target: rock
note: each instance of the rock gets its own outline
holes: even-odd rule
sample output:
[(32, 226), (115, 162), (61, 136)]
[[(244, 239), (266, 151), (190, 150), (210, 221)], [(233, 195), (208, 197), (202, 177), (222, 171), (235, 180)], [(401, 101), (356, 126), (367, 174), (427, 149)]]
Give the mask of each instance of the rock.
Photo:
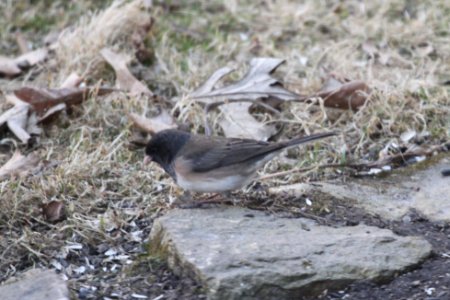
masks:
[(338, 199), (345, 200), (351, 200), (355, 205), (363, 208), (372, 213), (378, 214), (388, 219), (397, 219), (406, 214), (411, 206), (411, 200), (409, 194), (413, 191), (406, 191), (394, 185), (387, 184), (384, 182), (368, 182), (360, 180), (343, 182), (338, 181), (326, 182), (302, 183), (278, 187), (269, 189), (269, 193), (276, 194), (284, 193), (295, 196), (308, 195), (312, 193), (326, 194)]
[(65, 282), (52, 270), (46, 270), (32, 269), (17, 277), (9, 280), (7, 282), (0, 286), (0, 294), (2, 300), (15, 300), (19, 299), (34, 300), (45, 300), (49, 299), (56, 300), (69, 300), (69, 293)]
[(429, 166), (429, 162), (425, 162), (425, 169), (420, 170), (420, 165), (414, 166), (400, 170), (384, 178), (371, 178), (347, 180), (345, 183), (337, 181), (330, 182), (310, 183), (303, 183), (268, 189), (273, 194), (285, 193), (296, 195), (315, 192), (324, 193), (338, 199), (350, 199), (357, 205), (372, 213), (378, 214), (387, 219), (394, 219), (399, 220), (411, 209), (416, 209), (432, 221), (450, 221), (450, 178), (442, 176), (441, 170), (450, 167), (450, 157), (445, 157), (441, 159), (436, 163)]
[(159, 255), (167, 258), (169, 265), (177, 275), (189, 275), (203, 284), (210, 299), (296, 299), (305, 295), (315, 296), (326, 289), (339, 289), (356, 280), (365, 279), (377, 280), (390, 278), (394, 275), (418, 264), (431, 253), (430, 243), (419, 237), (400, 237), (388, 230), (364, 225), (336, 228), (318, 225), (313, 220), (280, 218), (257, 211), (239, 208), (220, 208), (203, 210), (173, 210), (155, 221), (150, 238), (150, 248), (153, 255)]

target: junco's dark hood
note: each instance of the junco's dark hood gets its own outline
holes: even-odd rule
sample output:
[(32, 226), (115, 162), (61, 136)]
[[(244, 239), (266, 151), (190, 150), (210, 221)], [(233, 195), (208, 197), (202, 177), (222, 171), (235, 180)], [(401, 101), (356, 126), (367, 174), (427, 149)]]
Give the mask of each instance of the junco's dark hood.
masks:
[(159, 164), (172, 178), (176, 178), (176, 174), (172, 167), (172, 163), (180, 150), (188, 141), (190, 138), (190, 134), (186, 132), (178, 130), (165, 130), (155, 135), (149, 142), (146, 147), (145, 152), (147, 160), (153, 161)]
[(203, 192), (221, 192), (240, 188), (246, 185), (253, 177), (257, 170), (274, 157), (282, 150), (303, 143), (335, 135), (335, 133), (321, 133), (292, 139), (292, 140), (274, 143), (245, 139), (218, 137), (210, 137), (202, 135), (196, 135), (181, 131), (172, 129), (159, 132), (153, 137), (145, 148), (146, 160), (150, 159), (157, 163), (184, 189)]

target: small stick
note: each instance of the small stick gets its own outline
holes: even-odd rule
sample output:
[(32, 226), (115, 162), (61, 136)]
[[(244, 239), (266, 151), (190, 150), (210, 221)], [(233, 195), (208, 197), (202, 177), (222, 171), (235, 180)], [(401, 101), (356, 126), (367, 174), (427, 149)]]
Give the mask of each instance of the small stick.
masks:
[(320, 169), (327, 168), (351, 167), (355, 167), (354, 166), (346, 164), (323, 164), (325, 165), (320, 165), (307, 167), (303, 168), (293, 169), (287, 171), (283, 171), (274, 173), (259, 177), (258, 179), (259, 181), (281, 176), (297, 173), (301, 172), (305, 172), (316, 168)]

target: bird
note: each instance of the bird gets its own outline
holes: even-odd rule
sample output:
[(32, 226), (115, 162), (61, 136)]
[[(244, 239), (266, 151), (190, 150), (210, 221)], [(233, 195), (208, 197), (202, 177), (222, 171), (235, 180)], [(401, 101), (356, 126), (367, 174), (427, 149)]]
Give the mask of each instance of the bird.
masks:
[(243, 188), (255, 178), (257, 170), (261, 168), (283, 150), (308, 142), (332, 136), (336, 134), (335, 132), (327, 132), (297, 137), (290, 140), (277, 142), (268, 142), (249, 139), (201, 135), (175, 129), (168, 129), (156, 133), (147, 144), (145, 150), (144, 165), (154, 161), (165, 170), (182, 189), (188, 192), (217, 193), (224, 193)]

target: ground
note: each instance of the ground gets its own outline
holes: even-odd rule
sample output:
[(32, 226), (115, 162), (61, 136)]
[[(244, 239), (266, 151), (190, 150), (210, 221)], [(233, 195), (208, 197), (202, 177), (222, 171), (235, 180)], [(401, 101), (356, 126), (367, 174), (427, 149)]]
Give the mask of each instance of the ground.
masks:
[[(399, 152), (418, 146), (425, 152), (435, 145), (440, 150), (448, 140), (450, 124), (449, 109), (450, 45), (449, 40), (450, 4), (444, 0), (423, 3), (419, 1), (396, 0), (368, 3), (357, 1), (306, 1), (300, 5), (295, 1), (154, 1), (150, 11), (154, 24), (142, 40), (147, 50), (145, 57), (134, 58), (136, 50), (130, 38), (133, 28), (144, 16), (134, 9), (110, 10), (106, 18), (101, 13), (111, 5), (111, 1), (37, 1), (25, 0), (0, 3), (0, 54), (13, 57), (20, 53), (14, 35), (20, 31), (34, 48), (41, 47), (48, 33), (64, 31), (58, 47), (47, 62), (18, 77), (0, 79), (0, 91), (6, 93), (16, 86), (58, 87), (71, 72), (83, 75), (88, 85), (114, 86), (114, 73), (98, 54), (104, 46), (128, 53), (132, 58), (130, 69), (136, 77), (146, 83), (158, 97), (134, 97), (119, 92), (106, 97), (92, 97), (45, 127), (38, 141), (23, 146), (6, 129), (2, 132), (0, 144), (0, 164), (6, 162), (17, 148), (23, 153), (38, 152), (44, 167), (35, 175), (2, 179), (0, 183), (0, 282), (31, 267), (57, 268), (67, 277), (73, 298), (110, 298), (131, 299), (132, 294), (146, 294), (150, 299), (163, 295), (164, 299), (204, 299), (202, 289), (189, 279), (174, 276), (159, 258), (148, 255), (146, 241), (154, 219), (168, 209), (181, 192), (165, 174), (155, 166), (147, 167), (142, 164), (143, 150), (134, 144), (135, 131), (125, 113), (132, 111), (154, 116), (161, 108), (170, 110), (180, 124), (195, 132), (203, 133), (203, 108), (187, 96), (216, 70), (229, 65), (236, 69), (229, 80), (238, 80), (244, 73), (252, 57), (275, 57), (287, 60), (274, 75), (289, 89), (302, 95), (315, 95), (329, 73), (352, 80), (362, 80), (373, 90), (367, 102), (359, 111), (329, 109), (313, 103), (295, 102), (283, 103), (279, 117), (258, 109), (252, 111), (258, 120), (275, 124), (280, 131), (274, 139), (286, 139), (299, 134), (330, 130), (337, 131), (339, 136), (329, 141), (295, 149), (268, 164), (260, 173), (265, 179), (235, 194), (239, 204), (288, 216), (319, 217), (334, 226), (351, 226), (360, 222), (393, 229), (398, 234), (422, 234), (436, 247), (450, 248), (444, 241), (449, 233), (448, 224), (434, 224), (414, 214), (409, 224), (389, 222), (352, 208), (351, 203), (331, 203), (326, 199), (315, 202), (315, 209), (306, 214), (300, 209), (306, 205), (304, 199), (273, 199), (264, 193), (265, 188), (282, 184), (342, 177), (350, 181), (355, 172), (347, 168), (315, 168), (302, 172), (288, 171), (318, 165), (374, 162), (386, 154), (385, 148), (392, 140), (400, 146)], [(400, 276), (388, 283), (356, 283), (344, 291), (330, 291), (321, 298), (372, 299), (423, 299), (425, 289), (435, 288), (437, 297), (448, 283), (448, 264), (442, 257), (434, 257), (417, 270)], [(39, 206), (53, 200), (64, 201), (66, 212), (66, 219), (54, 224), (44, 220)], [(402, 143), (400, 136), (409, 130), (418, 133), (413, 143)], [(223, 133), (216, 119), (219, 113), (211, 112), (213, 134)], [(2, 99), (0, 112), (10, 107)], [(286, 171), (278, 176), (266, 175)]]

